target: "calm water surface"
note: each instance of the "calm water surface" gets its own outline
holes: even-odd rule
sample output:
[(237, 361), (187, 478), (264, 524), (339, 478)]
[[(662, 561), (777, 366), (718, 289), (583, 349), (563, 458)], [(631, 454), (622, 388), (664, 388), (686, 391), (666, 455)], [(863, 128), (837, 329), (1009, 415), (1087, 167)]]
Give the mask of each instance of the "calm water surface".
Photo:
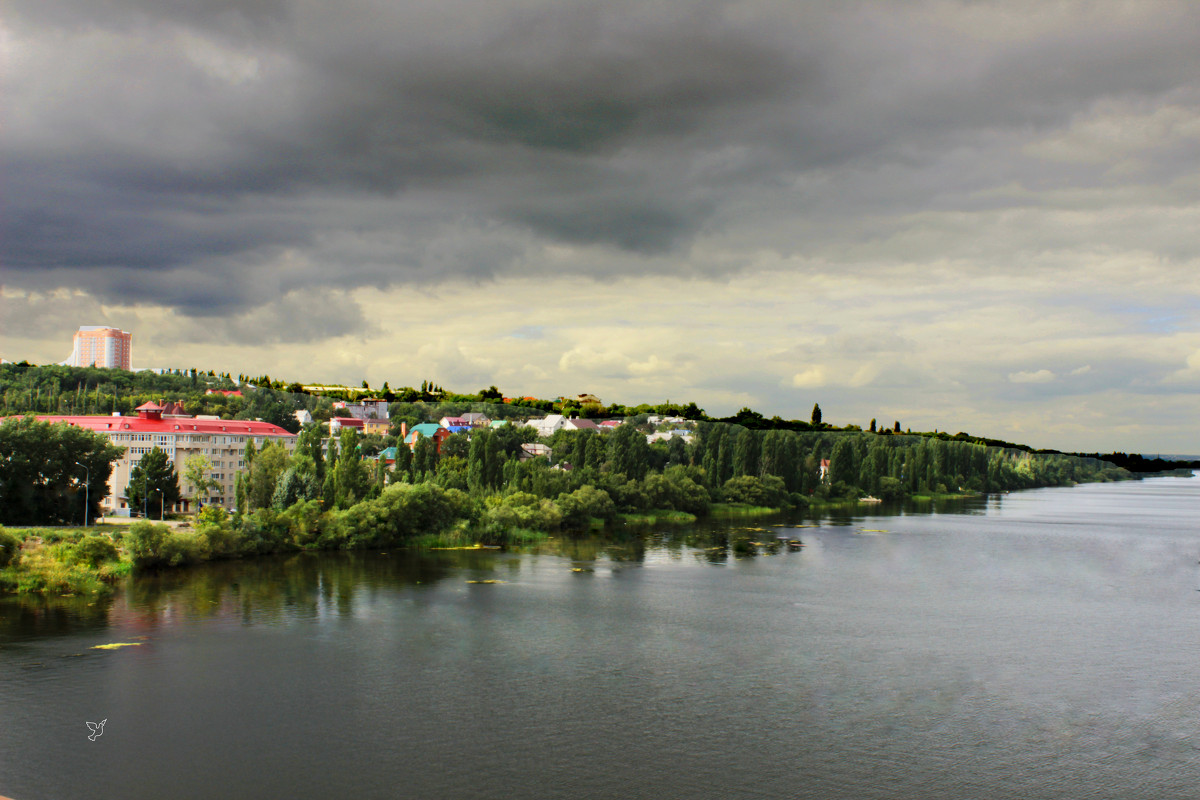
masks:
[[(219, 565), (135, 582), (111, 601), (0, 602), (0, 793), (15, 798), (739, 798), (1196, 798), (1200, 785), (1200, 479), (1156, 479), (1004, 495), (923, 514), (900, 513), (829, 520), (801, 529), (675, 531), (608, 542), (557, 540), (534, 552), (355, 553), (296, 557)], [(769, 543), (777, 532), (800, 534), (807, 548), (738, 558), (727, 545), (739, 536)], [(85, 722), (107, 718), (104, 734), (92, 743)], [(114, 650), (89, 649), (113, 641), (142, 644)]]

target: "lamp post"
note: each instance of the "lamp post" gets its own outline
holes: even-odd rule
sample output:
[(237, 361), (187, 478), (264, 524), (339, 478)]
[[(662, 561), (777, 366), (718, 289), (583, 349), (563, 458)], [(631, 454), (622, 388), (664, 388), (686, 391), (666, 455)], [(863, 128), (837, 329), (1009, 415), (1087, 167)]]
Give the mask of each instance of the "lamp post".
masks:
[(79, 466), (83, 467), (86, 473), (85, 494), (85, 527), (89, 527), (88, 521), (90, 506), (90, 469), (84, 464), (80, 462), (74, 462)]

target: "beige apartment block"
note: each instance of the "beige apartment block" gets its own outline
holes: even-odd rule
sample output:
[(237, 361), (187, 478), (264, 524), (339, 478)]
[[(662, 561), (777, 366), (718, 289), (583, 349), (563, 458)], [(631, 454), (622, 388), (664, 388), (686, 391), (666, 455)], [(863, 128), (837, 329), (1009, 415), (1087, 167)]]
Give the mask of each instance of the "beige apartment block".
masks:
[[(137, 409), (139, 416), (39, 416), (40, 421), (62, 422), (105, 434), (114, 445), (125, 449), (124, 455), (115, 463), (109, 482), (109, 494), (102, 504), (105, 514), (130, 514), (125, 495), (134, 466), (155, 447), (163, 450), (174, 465), (183, 498), (175, 508), (161, 510), (183, 512), (195, 509), (196, 500), (182, 474), (188, 458), (194, 455), (205, 455), (213, 465), (209, 476), (220, 486), (204, 502), (231, 510), (235, 507), (235, 490), (237, 474), (245, 469), (243, 457), (247, 443), (253, 441), (257, 450), (270, 441), (280, 441), (290, 453), (295, 447), (296, 436), (273, 424), (259, 421), (204, 419), (193, 417), (163, 417), (163, 406), (148, 402)], [(161, 509), (147, 509), (155, 517)]]
[(74, 335), (72, 355), (65, 362), (67, 366), (85, 367), (92, 366), (131, 370), (131, 347), (132, 334), (115, 328), (96, 326), (81, 326)]

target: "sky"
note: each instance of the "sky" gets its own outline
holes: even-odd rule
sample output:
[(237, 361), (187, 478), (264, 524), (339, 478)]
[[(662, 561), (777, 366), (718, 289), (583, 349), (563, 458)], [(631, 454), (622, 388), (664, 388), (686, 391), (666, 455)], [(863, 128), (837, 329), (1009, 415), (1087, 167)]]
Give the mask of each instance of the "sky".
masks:
[(806, 419), (819, 402), (826, 422), (959, 431), (1066, 450), (1200, 453), (1200, 3), (1183, 0), (951, 0), (864, 2), (656, 0), (7, 0), (0, 24), (0, 358), (48, 364), (65, 360), (78, 325), (112, 325), (133, 333), (135, 367), (194, 367), (320, 383), (416, 385), (427, 379), (462, 393), (496, 385), (505, 393), (545, 397), (593, 392), (606, 402), (694, 401), (715, 416), (749, 406), (767, 415)]

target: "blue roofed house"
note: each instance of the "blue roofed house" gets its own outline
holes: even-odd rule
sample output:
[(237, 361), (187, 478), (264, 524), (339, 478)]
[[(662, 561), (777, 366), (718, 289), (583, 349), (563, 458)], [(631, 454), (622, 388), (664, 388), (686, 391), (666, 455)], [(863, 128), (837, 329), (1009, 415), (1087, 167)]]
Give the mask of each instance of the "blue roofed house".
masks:
[(378, 455), (377, 458), (385, 463), (386, 466), (390, 467), (395, 464), (397, 448), (394, 446), (383, 449)]
[(422, 423), (414, 426), (406, 435), (403, 442), (411, 448), (409, 449), (415, 449), (417, 442), (421, 437), (433, 439), (437, 451), (440, 452), (440, 447), (443, 440), (452, 433), (446, 428), (441, 426), (436, 423)]

